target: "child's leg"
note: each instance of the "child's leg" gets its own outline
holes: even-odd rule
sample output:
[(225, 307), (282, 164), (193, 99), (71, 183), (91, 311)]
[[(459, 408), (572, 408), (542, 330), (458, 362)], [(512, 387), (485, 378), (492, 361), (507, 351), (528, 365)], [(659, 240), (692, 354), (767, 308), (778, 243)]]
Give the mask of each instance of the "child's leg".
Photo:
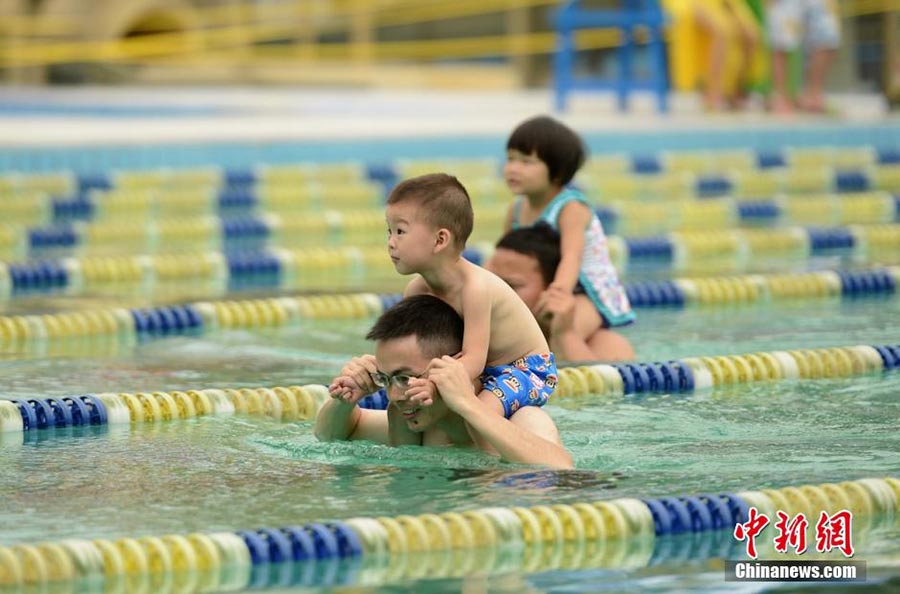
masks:
[(489, 406), (493, 412), (500, 416), (505, 416), (504, 406), (496, 394), (489, 390), (483, 390), (478, 393), (478, 399)]
[(588, 344), (599, 360), (606, 361), (630, 361), (635, 359), (635, 353), (631, 344), (624, 336), (612, 330), (605, 328), (601, 328), (588, 339)]
[(581, 293), (572, 296), (571, 315), (561, 315), (553, 320), (548, 338), (551, 349), (559, 359), (571, 361), (588, 361), (596, 359), (595, 355), (587, 343), (587, 339), (602, 326), (603, 321), (595, 306), (585, 294)]
[(579, 337), (586, 340), (605, 324), (603, 319), (591, 300), (584, 294), (577, 294), (575, 297), (575, 305), (573, 319), (573, 329)]

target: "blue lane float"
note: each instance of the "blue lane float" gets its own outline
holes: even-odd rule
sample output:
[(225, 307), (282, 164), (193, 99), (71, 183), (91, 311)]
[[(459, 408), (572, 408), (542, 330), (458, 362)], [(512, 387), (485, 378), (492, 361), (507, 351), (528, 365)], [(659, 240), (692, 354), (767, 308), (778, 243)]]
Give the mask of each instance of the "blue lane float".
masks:
[(862, 271), (842, 271), (837, 273), (841, 281), (841, 287), (842, 295), (851, 296), (857, 296), (872, 295), (882, 293), (891, 294), (896, 291), (896, 280), (893, 275), (887, 269), (878, 269), (880, 270)]
[(258, 174), (251, 168), (228, 168), (223, 171), (223, 181), (226, 186), (231, 187), (242, 187), (254, 185), (258, 182)]
[(316, 549), (312, 538), (308, 532), (301, 527), (297, 526), (288, 526), (280, 529), (288, 538), (292, 546), (292, 557), (293, 561), (303, 561), (314, 560), (316, 557)]
[(28, 247), (31, 253), (43, 250), (48, 250), (75, 247), (81, 243), (81, 239), (71, 225), (64, 223), (38, 228), (32, 228), (27, 231), (28, 241)]
[(114, 184), (110, 175), (106, 173), (82, 173), (77, 176), (76, 183), (79, 193), (84, 194), (91, 190), (108, 190), (113, 188)]
[(786, 166), (786, 160), (784, 156), (781, 152), (769, 151), (758, 152), (756, 158), (757, 168), (762, 169), (780, 168)]
[(626, 238), (625, 242), (628, 249), (628, 254), (629, 260), (650, 259), (667, 263), (671, 263), (673, 259), (674, 249), (674, 245), (671, 239), (665, 236), (655, 236), (657, 237), (633, 238)]
[(891, 165), (900, 164), (900, 148), (888, 148), (884, 149), (877, 150), (877, 160), (880, 165)]
[(632, 158), (631, 167), (631, 171), (634, 173), (643, 175), (661, 173), (663, 169), (662, 159), (656, 155), (637, 155)]
[(68, 273), (61, 261), (36, 261), (36, 262), (8, 264), (8, 270), (13, 294), (28, 293), (52, 293), (57, 292), (67, 287), (70, 281)]
[(236, 252), (228, 253), (226, 257), (229, 275), (228, 280), (228, 288), (233, 291), (250, 288), (277, 288), (281, 285), (282, 275), (282, 262), (275, 254), (267, 251), (252, 251), (250, 252)]
[(147, 336), (154, 337), (185, 334), (202, 329), (203, 319), (193, 306), (188, 305), (182, 306), (161, 306), (153, 308), (138, 308), (129, 310), (135, 323), (135, 329), (139, 337)]
[(871, 183), (868, 175), (862, 171), (839, 171), (835, 174), (834, 185), (834, 190), (839, 193), (858, 192), (863, 192), (871, 189)]
[(751, 223), (770, 223), (775, 221), (781, 217), (782, 213), (781, 207), (773, 200), (743, 200), (737, 202), (738, 215), (740, 222)]
[(712, 198), (726, 196), (730, 194), (734, 188), (733, 182), (725, 176), (710, 176), (699, 177), (695, 184), (695, 195), (700, 198)]
[(54, 224), (74, 222), (75, 221), (88, 221), (94, 218), (96, 210), (96, 204), (91, 198), (76, 196), (75, 197), (57, 198), (53, 200), (51, 204), (52, 212), (52, 220)]
[(813, 255), (820, 255), (831, 250), (842, 249), (852, 249), (855, 245), (856, 240), (851, 230), (846, 228), (809, 228), (807, 230), (811, 251)]
[(260, 201), (255, 191), (249, 188), (243, 187), (236, 188), (230, 187), (220, 191), (217, 197), (217, 205), (219, 213), (236, 211), (245, 212), (251, 212), (259, 206)]

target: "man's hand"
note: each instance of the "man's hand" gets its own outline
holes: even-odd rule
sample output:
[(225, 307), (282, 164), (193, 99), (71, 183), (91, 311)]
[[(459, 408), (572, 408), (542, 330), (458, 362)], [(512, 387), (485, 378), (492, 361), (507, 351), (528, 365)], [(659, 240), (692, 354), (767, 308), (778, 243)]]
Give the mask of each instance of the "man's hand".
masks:
[(355, 405), (361, 398), (378, 390), (370, 374), (377, 372), (374, 355), (364, 355), (360, 357), (355, 357), (342, 368), (340, 375), (333, 380), (329, 387), (329, 392), (332, 398), (343, 401), (348, 404)]
[(556, 285), (550, 285), (541, 295), (537, 308), (538, 318), (549, 318), (551, 336), (557, 336), (574, 330), (575, 295)]
[(449, 356), (443, 356), (432, 360), (429, 367), (428, 378), (434, 385), (444, 401), (451, 410), (464, 417), (467, 407), (478, 402), (473, 389), (473, 385), (464, 366), (459, 360)]

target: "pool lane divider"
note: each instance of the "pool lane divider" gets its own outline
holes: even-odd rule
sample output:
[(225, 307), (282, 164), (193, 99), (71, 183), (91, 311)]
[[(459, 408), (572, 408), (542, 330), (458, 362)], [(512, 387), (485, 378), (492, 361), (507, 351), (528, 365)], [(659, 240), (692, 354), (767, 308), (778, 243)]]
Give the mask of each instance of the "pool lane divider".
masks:
[[(672, 543), (690, 535), (687, 545), (706, 549), (687, 553), (702, 558), (740, 557), (740, 543), (732, 535), (736, 525), (747, 523), (750, 507), (767, 516), (773, 524), (779, 510), (793, 517), (802, 513), (813, 526), (822, 512), (830, 515), (846, 509), (853, 514), (852, 530), (856, 540), (881, 526), (893, 527), (900, 505), (900, 480), (890, 477), (768, 489), (664, 497), (630, 498), (562, 504), (483, 508), (412, 515), (349, 518), (278, 527), (117, 539), (68, 538), (60, 541), (0, 546), (0, 587), (6, 591), (58, 584), (72, 584), (81, 592), (127, 592), (141, 585), (154, 592), (223, 591), (317, 583), (383, 583), (401, 579), (448, 577), (514, 569), (527, 572), (598, 567), (626, 568), (642, 567), (672, 559)], [(762, 537), (756, 540), (764, 558), (774, 550)], [(334, 573), (323, 577), (323, 569)]]
[(106, 393), (60, 397), (30, 398), (16, 398), (0, 400), (0, 433), (28, 432), (43, 429), (60, 429), (65, 427), (115, 425), (138, 423), (154, 423), (205, 416), (229, 416), (235, 414), (257, 415), (284, 421), (311, 420), (329, 396), (326, 385), (313, 385), (264, 388), (235, 388), (175, 391), (166, 392)]
[[(44, 260), (36, 253), (30, 261), (0, 263), (0, 301), (35, 295), (53, 294), (78, 295), (88, 294), (99, 287), (136, 288), (146, 292), (180, 282), (204, 285), (209, 292), (222, 293), (250, 288), (296, 290), (333, 286), (341, 279), (363, 286), (393, 272), (389, 259), (365, 245), (298, 248), (279, 247), (238, 237), (226, 251), (211, 251), (214, 240), (198, 241), (192, 253), (154, 254), (141, 247), (128, 256), (118, 242), (103, 252), (119, 252), (116, 256), (76, 256)], [(869, 261), (895, 265), (900, 248), (900, 223), (827, 228), (819, 227), (792, 227), (768, 229), (725, 229), (709, 231), (680, 231), (651, 237), (609, 237), (611, 257), (621, 275), (626, 276), (630, 266), (672, 271), (713, 272), (727, 263), (733, 268), (747, 270), (776, 259), (801, 261), (822, 256), (851, 256), (856, 264)], [(474, 243), (463, 254), (473, 262), (483, 263), (493, 251), (493, 245)], [(383, 241), (383, 212), (372, 210), (372, 248)], [(62, 237), (68, 241), (68, 234), (47, 232), (39, 236)], [(56, 254), (62, 248), (47, 244), (50, 252)], [(257, 226), (246, 224), (233, 227), (255, 230)]]
[[(664, 394), (684, 394), (732, 385), (764, 381), (809, 380), (858, 376), (900, 368), (900, 345), (854, 345), (856, 346), (749, 353), (742, 355), (694, 357), (658, 362), (579, 365), (560, 368), (553, 398), (598, 397), (635, 397)], [(310, 420), (329, 397), (326, 385), (311, 384), (302, 386), (214, 389), (128, 393), (107, 393), (50, 397), (17, 398), (0, 400), (0, 434), (89, 425), (152, 423), (212, 415), (248, 414), (284, 421)], [(382, 391), (363, 398), (359, 404), (362, 408), (385, 409), (389, 400)]]
[[(178, 335), (196, 335), (222, 328), (249, 329), (290, 325), (305, 320), (332, 319), (359, 319), (377, 316), (399, 300), (400, 294), (357, 293), (353, 294), (262, 298), (239, 300), (205, 301), (131, 309), (113, 307), (47, 314), (0, 316), (0, 346), (8, 348), (70, 338), (100, 337), (136, 340)], [(798, 298), (849, 299), (866, 296), (896, 296), (900, 272), (899, 266), (856, 271), (824, 271), (796, 274), (745, 275), (626, 283), (626, 291), (635, 308), (758, 304)]]

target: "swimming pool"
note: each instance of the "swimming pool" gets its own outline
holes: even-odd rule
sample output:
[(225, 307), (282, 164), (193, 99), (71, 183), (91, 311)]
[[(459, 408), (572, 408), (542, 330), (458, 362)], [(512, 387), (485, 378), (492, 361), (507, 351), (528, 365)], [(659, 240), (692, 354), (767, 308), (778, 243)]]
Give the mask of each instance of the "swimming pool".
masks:
[[(365, 443), (318, 443), (308, 421), (283, 422), (257, 414), (210, 415), (161, 422), (32, 430), (22, 433), (0, 433), (1, 547), (18, 547), (19, 564), (33, 577), (43, 572), (57, 581), (22, 588), (26, 591), (155, 592), (354, 587), (372, 591), (578, 591), (607, 590), (642, 591), (760, 589), (761, 584), (725, 584), (721, 559), (742, 557), (744, 548), (727, 529), (654, 536), (655, 522), (630, 526), (629, 538), (586, 538), (577, 522), (557, 519), (558, 537), (537, 548), (513, 528), (496, 545), (476, 549), (445, 547), (429, 554), (414, 550), (431, 545), (413, 540), (438, 524), (404, 524), (407, 551), (289, 563), (263, 563), (246, 552), (231, 558), (232, 565), (211, 563), (202, 553), (209, 540), (194, 539), (190, 558), (179, 539), (155, 540), (162, 535), (217, 534), (220, 552), (235, 544), (236, 530), (249, 543), (260, 529), (363, 517), (395, 518), (513, 506), (531, 509), (596, 501), (639, 500), (829, 483), (899, 475), (900, 373), (870, 370), (851, 377), (744, 382), (707, 390), (558, 397), (548, 407), (575, 459), (577, 471), (536, 471), (460, 450), (392, 449)], [(374, 318), (329, 319), (311, 314), (284, 324), (212, 330), (181, 336), (150, 332), (107, 341), (31, 336), (28, 350), (8, 347), (1, 361), (4, 399), (107, 393), (140, 393), (327, 383), (347, 358), (370, 348), (361, 338)], [(644, 362), (769, 351), (895, 344), (900, 333), (900, 304), (892, 292), (857, 297), (797, 299), (641, 309), (639, 323), (626, 331)], [(856, 559), (867, 560), (869, 579), (896, 579), (900, 534), (895, 513), (873, 513), (856, 517)], [(98, 565), (72, 538), (119, 543), (119, 557), (137, 563), (109, 575), (109, 558)], [(84, 309), (94, 304), (66, 299), (32, 301), (25, 295), (12, 312)], [(84, 565), (67, 568), (53, 547), (39, 550), (43, 571), (25, 544), (64, 543)], [(510, 518), (496, 511), (490, 516), (467, 516), (485, 540)], [(129, 298), (148, 304), (139, 293)]]
[[(165, 423), (36, 431), (4, 442), (0, 480), (5, 502), (1, 519), (5, 545), (88, 537), (109, 539), (251, 529), (361, 516), (395, 516), (512, 505), (523, 506), (809, 484), (897, 474), (900, 375), (888, 374), (830, 380), (765, 382), (687, 395), (559, 399), (550, 407), (579, 470), (567, 472), (534, 472), (468, 452), (396, 449), (361, 443), (317, 443), (308, 422), (283, 423), (253, 416), (205, 417)], [(346, 357), (368, 348), (360, 338), (370, 321), (310, 322), (287, 328), (154, 340), (102, 356), (4, 360), (4, 397), (57, 396), (111, 391), (124, 392), (318, 383), (327, 381)], [(798, 348), (892, 341), (900, 332), (897, 300), (877, 298), (840, 303), (798, 303), (765, 307), (643, 312), (641, 323), (629, 332), (642, 360), (663, 360), (688, 354), (731, 354), (783, 345)], [(565, 566), (531, 576), (506, 560), (483, 577), (501, 591), (519, 589), (529, 582), (535, 589), (585, 589), (611, 583), (630, 590), (665, 588), (721, 588), (722, 570), (703, 555), (741, 554), (739, 545), (727, 534), (705, 543), (670, 537), (596, 563), (593, 571), (567, 572)], [(330, 574), (334, 568), (290, 580), (280, 574), (254, 579), (314, 586), (360, 579), (413, 589), (458, 589), (462, 578), (428, 579), (417, 562), (400, 570)], [(876, 529), (857, 535), (857, 559), (867, 559), (870, 578), (894, 574), (900, 533), (895, 523), (879, 520)]]

